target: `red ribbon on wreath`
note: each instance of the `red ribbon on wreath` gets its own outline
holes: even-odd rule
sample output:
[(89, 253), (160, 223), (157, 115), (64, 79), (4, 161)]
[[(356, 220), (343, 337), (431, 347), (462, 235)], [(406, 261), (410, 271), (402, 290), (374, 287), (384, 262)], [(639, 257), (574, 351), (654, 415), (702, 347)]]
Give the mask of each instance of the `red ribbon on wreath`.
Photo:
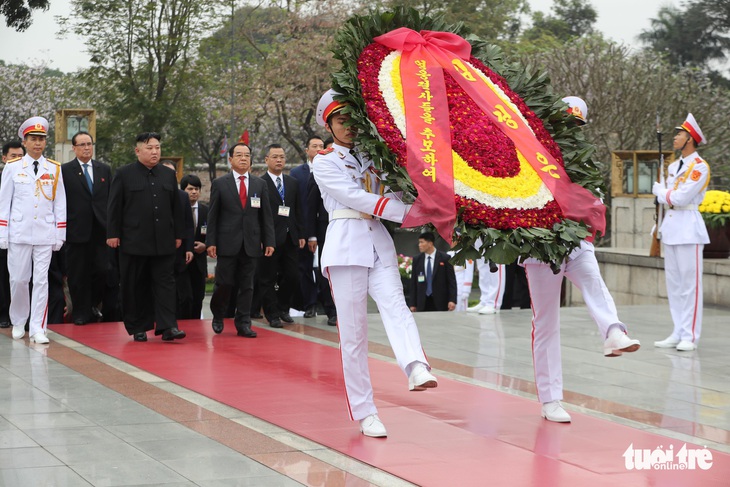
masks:
[(448, 72), (479, 107), (511, 140), (544, 182), (567, 218), (586, 223), (594, 233), (605, 233), (605, 205), (589, 191), (571, 181), (564, 169), (534, 135), (525, 121), (511, 103), (505, 103), (494, 90), (488, 87), (479, 73), (465, 62), (471, 58), (471, 45), (458, 35), (448, 32), (426, 31), (417, 32), (405, 26), (374, 38), (375, 42), (402, 52), (400, 67), (405, 107), (406, 125), (407, 170), (418, 192), (418, 197), (403, 223), (404, 227), (418, 226), (430, 222), (447, 242), (451, 242), (456, 215), (453, 199), (453, 166), (447, 96), (443, 72)]

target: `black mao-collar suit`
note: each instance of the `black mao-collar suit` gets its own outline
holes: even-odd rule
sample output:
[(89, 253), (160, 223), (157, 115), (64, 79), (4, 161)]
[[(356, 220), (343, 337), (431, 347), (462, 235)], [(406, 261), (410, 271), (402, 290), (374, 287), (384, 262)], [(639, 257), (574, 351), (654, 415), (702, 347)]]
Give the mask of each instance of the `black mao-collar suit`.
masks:
[(119, 255), (124, 323), (129, 334), (133, 335), (155, 328), (155, 335), (178, 326), (175, 317), (176, 297), (174, 266), (176, 250), (176, 241), (184, 238), (184, 217), (179, 196), (175, 172), (159, 164), (149, 169), (137, 160), (117, 170), (110, 189), (108, 215), (107, 238), (120, 238)]

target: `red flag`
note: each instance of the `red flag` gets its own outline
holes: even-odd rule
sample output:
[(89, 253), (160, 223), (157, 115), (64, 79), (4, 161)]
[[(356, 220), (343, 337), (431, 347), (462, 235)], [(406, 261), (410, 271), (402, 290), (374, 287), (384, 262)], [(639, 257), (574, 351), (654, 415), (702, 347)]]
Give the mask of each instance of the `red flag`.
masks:
[(249, 144), (249, 134), (248, 130), (245, 130), (241, 136), (238, 141), (239, 143), (243, 143), (247, 145)]

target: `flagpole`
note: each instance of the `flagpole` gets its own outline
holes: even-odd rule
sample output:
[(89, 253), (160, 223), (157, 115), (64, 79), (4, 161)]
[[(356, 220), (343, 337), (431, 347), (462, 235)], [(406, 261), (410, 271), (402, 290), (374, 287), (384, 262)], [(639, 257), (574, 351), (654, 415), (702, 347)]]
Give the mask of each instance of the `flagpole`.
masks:
[[(235, 106), (235, 84), (234, 75), (235, 69), (231, 68), (231, 120), (230, 133), (233, 138), (236, 132), (235, 129), (234, 104)], [(235, 32), (234, 25), (235, 0), (231, 0), (231, 25), (230, 48), (230, 58), (231, 60), (235, 59), (234, 54), (234, 36)]]

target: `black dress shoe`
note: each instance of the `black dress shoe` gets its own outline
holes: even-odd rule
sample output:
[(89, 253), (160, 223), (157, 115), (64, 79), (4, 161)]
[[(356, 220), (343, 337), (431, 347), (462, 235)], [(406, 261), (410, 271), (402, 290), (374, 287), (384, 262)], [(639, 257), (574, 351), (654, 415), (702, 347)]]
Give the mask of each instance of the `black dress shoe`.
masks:
[(327, 321), (327, 325), (332, 326), (337, 326), (337, 316), (335, 315), (330, 317), (329, 317)]
[(280, 319), (276, 318), (270, 320), (269, 326), (273, 328), (283, 328), (283, 326)]
[(136, 342), (146, 342), (148, 339), (146, 333), (147, 332), (141, 332), (139, 333), (135, 333), (133, 336), (133, 340)]
[(280, 317), (281, 321), (283, 321), (287, 323), (293, 323), (294, 321), (292, 317), (291, 317), (289, 313), (281, 313)]
[(250, 328), (250, 325), (239, 328), (237, 334), (239, 336), (250, 338), (255, 338), (257, 337), (257, 333)]
[(162, 336), (162, 341), (171, 341), (177, 339), (182, 339), (186, 337), (186, 333), (183, 331), (175, 327), (167, 329), (163, 331)]
[(212, 321), (212, 328), (215, 333), (218, 334), (222, 333), (222, 332), (224, 328), (224, 323), (222, 319), (215, 319), (215, 317)]
[(263, 315), (259, 312), (253, 312), (250, 314), (250, 318), (255, 319), (262, 319), (263, 317)]
[(1, 322), (0, 323), (0, 328), (9, 328), (11, 325), (12, 324), (8, 321), (3, 321)]
[(307, 308), (303, 316), (305, 318), (312, 318), (316, 316), (316, 306), (309, 306), (311, 307)]
[(89, 321), (81, 319), (76, 319), (75, 321), (74, 319), (74, 324), (79, 326), (87, 324)]

